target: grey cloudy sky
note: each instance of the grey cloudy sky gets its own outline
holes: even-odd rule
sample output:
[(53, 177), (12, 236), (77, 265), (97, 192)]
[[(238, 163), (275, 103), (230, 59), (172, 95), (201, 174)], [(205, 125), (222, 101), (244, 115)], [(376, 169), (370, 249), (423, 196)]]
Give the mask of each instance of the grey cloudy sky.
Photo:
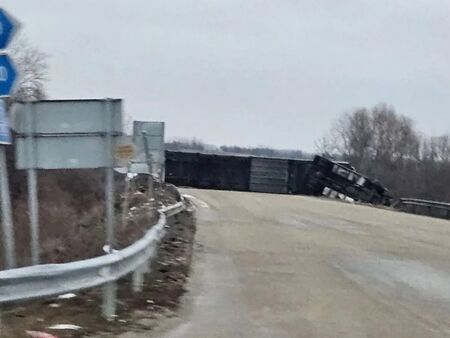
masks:
[(398, 111), (415, 119), (419, 128), (428, 135), (450, 131), (450, 0), (140, 0), (3, 0), (1, 4), (23, 23), (23, 30), (31, 41), (51, 56), (49, 91), (51, 98), (87, 98), (124, 97), (126, 113), (137, 119), (167, 121), (167, 137), (196, 137), (213, 144), (268, 145), (277, 147), (313, 150), (315, 140), (324, 134), (334, 119), (342, 112), (356, 106), (371, 106), (381, 101), (394, 105)]

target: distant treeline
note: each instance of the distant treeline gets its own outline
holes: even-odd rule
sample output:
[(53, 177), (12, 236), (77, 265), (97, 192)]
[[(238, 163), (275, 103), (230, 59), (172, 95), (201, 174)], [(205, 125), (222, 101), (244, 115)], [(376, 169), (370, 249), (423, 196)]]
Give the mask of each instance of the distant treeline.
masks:
[(221, 146), (217, 146), (205, 143), (195, 138), (193, 139), (178, 139), (166, 143), (166, 149), (174, 151), (192, 151), (206, 153), (231, 154), (257, 156), (280, 158), (311, 159), (314, 155), (300, 150), (292, 150), (276, 149), (268, 147), (252, 147), (230, 146), (223, 145)]
[[(331, 128), (322, 139), (317, 142), (317, 152), (330, 158), (347, 160), (359, 171), (370, 177), (377, 179), (390, 189), (395, 197), (408, 197), (450, 202), (450, 134), (427, 136), (418, 131), (412, 119), (396, 112), (394, 108), (385, 104), (379, 104), (371, 108), (357, 108), (343, 114), (333, 123)], [(450, 117), (441, 122), (450, 129)]]
[[(436, 136), (426, 136), (417, 129), (413, 120), (401, 114), (397, 113), (393, 107), (385, 104), (379, 104), (371, 108), (356, 108), (343, 114), (332, 125), (330, 129), (323, 138), (317, 141), (316, 146), (317, 153), (331, 159), (348, 161), (360, 172), (371, 178), (376, 179), (389, 189), (395, 197), (408, 197), (450, 202), (450, 133)], [(216, 146), (204, 143), (196, 139), (183, 139), (173, 141), (166, 144), (168, 150), (194, 151), (207, 153), (240, 154), (257, 156), (308, 159), (314, 155), (300, 150), (282, 150), (264, 147)], [(450, 118), (442, 122), (450, 127)]]

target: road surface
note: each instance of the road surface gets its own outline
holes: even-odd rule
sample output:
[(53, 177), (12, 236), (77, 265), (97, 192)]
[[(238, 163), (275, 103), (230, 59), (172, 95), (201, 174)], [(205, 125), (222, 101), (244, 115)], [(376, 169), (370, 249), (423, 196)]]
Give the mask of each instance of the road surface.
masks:
[(191, 196), (198, 210), (197, 246), (189, 289), (178, 318), (168, 320), (150, 335), (169, 338), (264, 337), (435, 337), (450, 336), (450, 222), (334, 201), (298, 196), (199, 190), (188, 189), (182, 192)]

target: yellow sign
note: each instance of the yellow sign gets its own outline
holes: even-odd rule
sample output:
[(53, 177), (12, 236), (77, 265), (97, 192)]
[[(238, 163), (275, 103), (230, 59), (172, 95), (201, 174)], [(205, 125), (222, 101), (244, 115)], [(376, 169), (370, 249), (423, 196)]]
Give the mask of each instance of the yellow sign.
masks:
[(132, 158), (134, 156), (135, 152), (134, 146), (131, 144), (126, 144), (122, 145), (117, 145), (115, 149), (115, 155), (116, 159), (123, 160), (128, 160)]

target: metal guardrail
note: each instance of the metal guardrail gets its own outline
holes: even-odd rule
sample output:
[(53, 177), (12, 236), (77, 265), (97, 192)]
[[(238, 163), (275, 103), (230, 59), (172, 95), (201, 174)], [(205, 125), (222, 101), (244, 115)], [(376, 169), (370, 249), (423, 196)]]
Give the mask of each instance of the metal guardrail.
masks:
[[(139, 291), (139, 285), (143, 280), (143, 274), (147, 271), (150, 262), (157, 252), (157, 245), (165, 235), (166, 218), (174, 215), (184, 210), (185, 206), (182, 201), (159, 210), (160, 217), (158, 223), (151, 228), (144, 236), (133, 244), (121, 250), (102, 256), (90, 259), (61, 264), (52, 264), (32, 266), (8, 270), (0, 271), (0, 304), (48, 297), (107, 284), (113, 282), (130, 273), (134, 273), (133, 278), (133, 287)], [(109, 308), (104, 306), (104, 315), (109, 316), (114, 314), (115, 306), (110, 304), (116, 299), (104, 300), (109, 304)]]
[(450, 203), (441, 202), (418, 199), (404, 198), (400, 198), (394, 205), (394, 207), (402, 211), (416, 214), (434, 217), (446, 219), (450, 219)]

